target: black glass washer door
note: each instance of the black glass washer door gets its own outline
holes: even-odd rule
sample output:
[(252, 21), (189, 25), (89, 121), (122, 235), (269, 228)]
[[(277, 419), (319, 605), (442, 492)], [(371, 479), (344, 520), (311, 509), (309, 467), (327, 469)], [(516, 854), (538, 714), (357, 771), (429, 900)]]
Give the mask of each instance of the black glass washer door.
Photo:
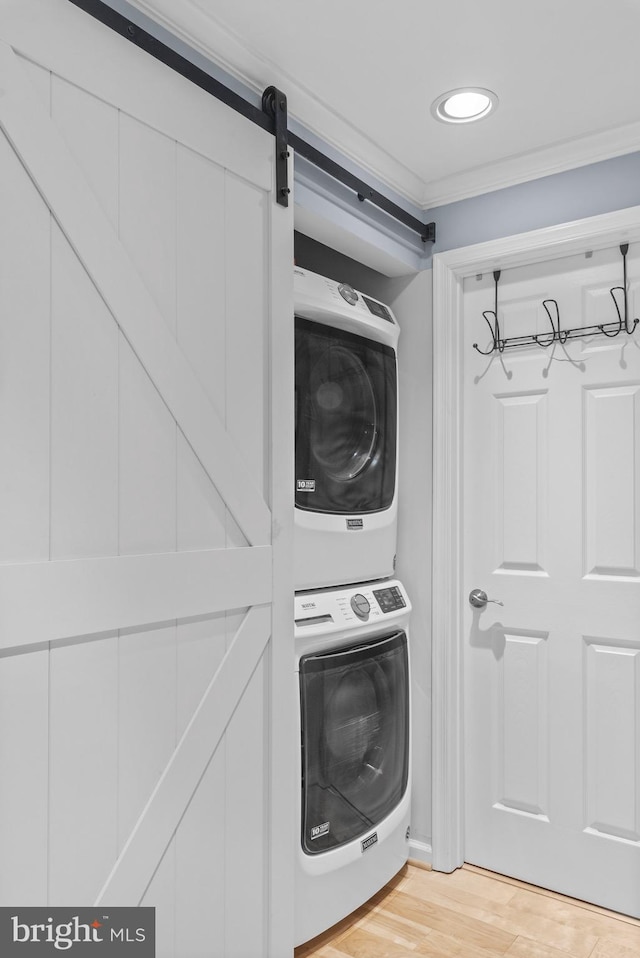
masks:
[(342, 514), (362, 514), (383, 511), (391, 505), (395, 491), (397, 382), (395, 352), (391, 347), (348, 332), (296, 317), (296, 507), (309, 511)]
[(312, 855), (337, 847), (362, 835), (383, 820), (401, 801), (407, 786), (409, 754), (408, 663), (406, 633), (400, 631), (375, 641), (343, 650), (307, 655), (300, 659), (301, 721), (302, 729), (302, 844), (305, 852)]

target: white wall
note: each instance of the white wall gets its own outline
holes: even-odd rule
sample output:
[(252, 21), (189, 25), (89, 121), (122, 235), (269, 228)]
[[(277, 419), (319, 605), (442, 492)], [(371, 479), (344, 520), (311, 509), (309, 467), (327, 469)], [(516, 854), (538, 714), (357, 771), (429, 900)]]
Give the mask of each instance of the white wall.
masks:
[(427, 270), (408, 277), (390, 280), (382, 276), (377, 297), (386, 300), (396, 315), (402, 331), (398, 349), (399, 366), (400, 432), (398, 557), (397, 574), (406, 586), (413, 604), (411, 627), (412, 709), (413, 723), (413, 766), (412, 857), (430, 860), (431, 825), (431, 634), (432, 412), (432, 272)]

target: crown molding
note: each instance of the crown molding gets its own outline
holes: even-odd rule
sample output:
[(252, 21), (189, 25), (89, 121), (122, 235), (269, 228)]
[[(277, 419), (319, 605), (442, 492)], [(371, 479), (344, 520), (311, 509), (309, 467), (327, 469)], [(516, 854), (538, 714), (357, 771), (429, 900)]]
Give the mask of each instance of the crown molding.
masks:
[(179, 5), (173, 0), (120, 0), (126, 5), (139, 11), (251, 91), (259, 104), (263, 88), (273, 84), (286, 93), (291, 117), (352, 164), (357, 175), (369, 174), (417, 208), (424, 211), (547, 176), (640, 150), (640, 122), (577, 138), (542, 149), (514, 156), (432, 181), (426, 182), (354, 127), (350, 121), (324, 103), (315, 93), (298, 82), (278, 65), (225, 26), (210, 12), (205, 13), (193, 0), (182, 0)]
[(328, 106), (313, 92), (297, 81), (277, 64), (247, 44), (236, 34), (218, 21), (213, 13), (205, 13), (191, 0), (182, 0), (179, 6), (172, 0), (127, 0), (128, 4), (148, 17), (171, 34), (250, 89), (259, 99), (266, 86), (274, 85), (286, 93), (289, 113), (304, 129), (312, 133), (354, 164), (354, 173), (361, 175), (363, 171), (374, 177), (419, 209), (426, 188), (423, 180), (354, 127), (350, 121)]
[(578, 138), (525, 154), (511, 157), (426, 184), (419, 206), (425, 210), (466, 199), (595, 163), (640, 150), (640, 121), (624, 126)]

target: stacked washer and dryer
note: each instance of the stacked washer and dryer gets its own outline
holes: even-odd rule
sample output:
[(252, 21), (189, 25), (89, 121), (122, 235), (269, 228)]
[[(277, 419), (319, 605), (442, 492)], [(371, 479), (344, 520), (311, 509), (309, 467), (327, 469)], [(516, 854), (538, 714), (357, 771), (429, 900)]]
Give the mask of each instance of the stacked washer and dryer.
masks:
[(302, 944), (345, 917), (383, 887), (407, 860), (410, 804), (410, 687), (408, 641), (409, 599), (401, 582), (394, 578), (397, 522), (397, 446), (398, 424), (397, 359), (398, 325), (390, 309), (379, 301), (310, 271), (295, 268), (295, 518), (294, 541), (296, 675), (299, 688), (299, 837), (296, 860), (295, 944)]

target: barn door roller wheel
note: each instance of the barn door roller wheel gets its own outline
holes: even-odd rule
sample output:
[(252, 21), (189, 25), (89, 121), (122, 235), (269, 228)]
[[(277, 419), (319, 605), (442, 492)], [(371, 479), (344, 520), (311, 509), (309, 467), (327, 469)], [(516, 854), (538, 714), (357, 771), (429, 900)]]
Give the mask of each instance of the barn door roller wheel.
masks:
[(273, 118), (274, 124), (276, 159), (276, 188), (278, 204), (287, 207), (290, 190), (288, 186), (288, 157), (289, 159), (287, 120), (287, 99), (285, 94), (280, 91), (273, 85), (264, 90), (262, 97), (262, 111)]

